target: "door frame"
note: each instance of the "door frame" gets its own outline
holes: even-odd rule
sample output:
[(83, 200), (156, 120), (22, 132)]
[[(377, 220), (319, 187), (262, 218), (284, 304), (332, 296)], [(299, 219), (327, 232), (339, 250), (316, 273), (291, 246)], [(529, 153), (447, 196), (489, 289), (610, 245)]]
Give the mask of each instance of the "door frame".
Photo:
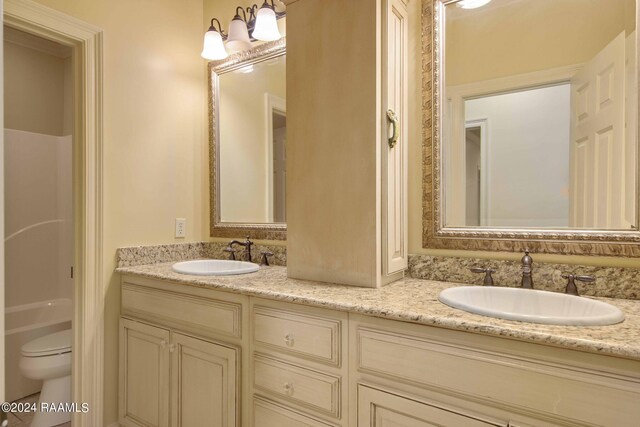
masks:
[(274, 202), (274, 184), (273, 175), (274, 171), (273, 158), (274, 153), (273, 146), (273, 113), (280, 113), (286, 116), (286, 101), (282, 98), (267, 92), (264, 95), (265, 100), (266, 148), (267, 189), (266, 187), (267, 195), (266, 214), (267, 222), (274, 222), (274, 211), (275, 207)]
[(102, 250), (103, 228), (103, 146), (103, 113), (102, 108), (103, 86), (103, 35), (101, 29), (62, 13), (29, 0), (4, 0), (4, 24), (28, 33), (71, 47), (74, 75), (74, 131), (73, 154), (74, 237), (75, 255), (72, 372), (72, 402), (89, 404), (89, 413), (72, 413), (72, 422), (75, 427), (103, 425), (104, 327), (104, 307), (105, 293)]

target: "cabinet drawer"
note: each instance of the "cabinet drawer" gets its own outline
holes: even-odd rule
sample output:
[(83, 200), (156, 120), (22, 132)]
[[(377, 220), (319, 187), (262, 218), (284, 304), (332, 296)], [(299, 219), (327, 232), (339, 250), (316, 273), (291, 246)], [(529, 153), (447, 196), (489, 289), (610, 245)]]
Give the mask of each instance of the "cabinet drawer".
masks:
[(522, 402), (526, 402), (527, 409), (557, 419), (591, 423), (595, 425), (629, 425), (629, 419), (640, 419), (640, 384), (637, 378), (614, 376), (557, 363), (541, 362), (526, 357), (470, 348), (463, 345), (440, 342), (427, 337), (406, 335), (396, 332), (372, 329), (362, 326), (356, 329), (357, 366), (361, 373), (389, 378), (400, 384), (419, 385), (457, 395), (461, 398), (481, 399), (486, 404), (499, 405), (515, 411), (521, 408)]
[(122, 289), (122, 314), (150, 320), (181, 330), (194, 332), (201, 335), (214, 337), (220, 335), (241, 338), (241, 320), (242, 306), (238, 304), (209, 298), (150, 288), (123, 282)]
[(483, 421), (449, 409), (444, 409), (387, 392), (359, 385), (358, 390), (358, 427), (382, 427), (390, 425), (419, 427), (442, 426), (488, 427), (492, 426), (507, 427), (508, 423), (496, 423)]
[(290, 364), (277, 361), (267, 357), (256, 355), (254, 359), (254, 388), (279, 398), (319, 412), (331, 415), (340, 418), (340, 378)]
[(279, 351), (300, 357), (333, 365), (340, 366), (341, 320), (327, 318), (314, 315), (309, 315), (296, 312), (260, 306), (255, 306), (253, 310), (253, 333), (254, 343), (263, 345)]
[(315, 420), (297, 412), (292, 411), (282, 406), (268, 402), (258, 398), (254, 398), (254, 409), (253, 413), (254, 419), (253, 427), (272, 427), (276, 426), (281, 427), (334, 427), (331, 425)]

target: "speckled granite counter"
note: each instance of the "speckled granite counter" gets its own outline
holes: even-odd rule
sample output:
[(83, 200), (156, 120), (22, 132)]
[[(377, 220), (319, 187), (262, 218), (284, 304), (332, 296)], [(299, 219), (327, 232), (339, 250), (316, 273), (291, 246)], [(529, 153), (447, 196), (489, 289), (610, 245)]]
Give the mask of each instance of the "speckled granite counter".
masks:
[(508, 338), (595, 353), (640, 360), (640, 300), (602, 299), (622, 309), (627, 319), (618, 325), (591, 327), (551, 326), (503, 320), (473, 314), (451, 308), (439, 302), (437, 296), (441, 290), (458, 284), (409, 278), (395, 282), (380, 289), (361, 288), (286, 278), (286, 267), (261, 267), (259, 272), (237, 276), (193, 276), (174, 273), (171, 269), (171, 262), (118, 268), (119, 273), (169, 281), (187, 285), (215, 289), (296, 303), (304, 304), (451, 329)]

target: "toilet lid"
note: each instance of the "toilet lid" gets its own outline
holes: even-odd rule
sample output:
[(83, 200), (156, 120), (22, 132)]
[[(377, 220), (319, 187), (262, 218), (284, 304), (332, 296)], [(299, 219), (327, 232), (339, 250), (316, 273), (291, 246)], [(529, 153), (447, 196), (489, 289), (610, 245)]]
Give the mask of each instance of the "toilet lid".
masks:
[(65, 353), (71, 351), (72, 339), (71, 329), (61, 331), (38, 338), (23, 345), (21, 349), (22, 355), (31, 357), (40, 356), (44, 356)]

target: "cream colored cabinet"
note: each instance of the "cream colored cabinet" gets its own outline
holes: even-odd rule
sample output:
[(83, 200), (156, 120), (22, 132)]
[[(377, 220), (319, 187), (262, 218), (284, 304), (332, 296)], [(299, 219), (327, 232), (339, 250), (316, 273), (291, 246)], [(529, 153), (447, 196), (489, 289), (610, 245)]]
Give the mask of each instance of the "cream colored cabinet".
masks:
[(172, 376), (171, 383), (171, 418), (173, 427), (233, 427), (237, 425), (238, 356), (237, 349), (183, 335), (175, 332), (172, 337), (171, 350), (172, 354), (171, 367)]
[(407, 266), (407, 147), (410, 124), (408, 118), (408, 14), (405, 0), (298, 0), (287, 5), (287, 153), (288, 159), (287, 190), (293, 197), (287, 198), (288, 256), (288, 277), (376, 288), (401, 278)]
[(306, 306), (252, 298), (251, 302), (252, 358), (252, 393), (254, 400), (254, 427), (305, 426), (346, 426), (348, 422), (348, 390), (347, 337), (345, 333), (348, 317), (346, 313)]
[[(351, 386), (358, 389), (358, 427), (384, 425), (379, 423), (402, 416), (388, 413), (389, 405), (398, 406), (393, 411), (420, 419), (436, 420), (445, 415), (467, 417), (464, 422), (446, 422), (438, 425), (472, 425), (477, 421), (488, 425), (519, 426), (565, 426), (586, 425), (635, 427), (640, 419), (640, 362), (510, 340), (413, 324), (352, 315), (350, 319)], [(373, 384), (376, 391), (362, 387)]]
[(240, 427), (244, 416), (249, 421), (249, 402), (243, 403), (242, 389), (247, 387), (248, 375), (241, 375), (242, 365), (248, 370), (248, 354), (241, 351), (249, 334), (244, 331), (249, 327), (244, 305), (248, 303), (248, 297), (125, 275), (122, 280), (120, 338), (119, 416), (121, 425), (131, 427)]
[(122, 318), (120, 324), (120, 423), (124, 426), (138, 426), (169, 427), (169, 412), (170, 396), (169, 392), (170, 354), (169, 350), (170, 332), (166, 329), (137, 322)]
[(472, 418), (468, 416), (415, 400), (400, 396), (373, 388), (360, 385), (358, 389), (358, 427), (393, 427), (397, 426), (410, 427), (449, 426), (481, 427), (494, 426), (502, 426), (507, 427), (507, 424), (494, 424)]
[(237, 349), (170, 331), (164, 328), (122, 318), (121, 322), (120, 381), (120, 422), (122, 426), (170, 427), (235, 427), (237, 416), (237, 390), (238, 362)]
[(382, 28), (384, 44), (382, 64), (383, 83), (382, 98), (383, 111), (382, 150), (382, 258), (383, 277), (387, 278), (405, 270), (408, 262), (407, 227), (407, 174), (408, 106), (408, 17), (407, 6), (404, 0), (383, 0)]

